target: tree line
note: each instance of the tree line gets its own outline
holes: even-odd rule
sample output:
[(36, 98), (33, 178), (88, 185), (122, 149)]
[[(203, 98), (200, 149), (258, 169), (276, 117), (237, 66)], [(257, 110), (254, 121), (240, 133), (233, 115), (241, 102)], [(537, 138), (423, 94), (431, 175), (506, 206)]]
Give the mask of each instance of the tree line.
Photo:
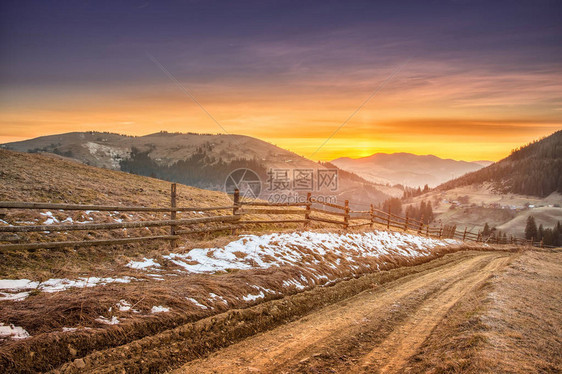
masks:
[(221, 189), (229, 173), (238, 168), (247, 168), (256, 172), (262, 179), (266, 177), (267, 171), (260, 162), (254, 159), (250, 159), (238, 158), (228, 162), (218, 158), (208, 155), (204, 147), (197, 148), (195, 153), (186, 159), (177, 161), (169, 165), (161, 165), (148, 155), (153, 150), (142, 151), (133, 147), (129, 158), (124, 160), (120, 161), (120, 167), (122, 171), (179, 183), (196, 187), (217, 190)]
[[(433, 222), (434, 216), (432, 205), (430, 201), (427, 202), (423, 201), (418, 205), (411, 204), (406, 208), (405, 213), (408, 217), (421, 221), (423, 217), (423, 223), (426, 224)], [(402, 204), (402, 200), (399, 198), (391, 198), (384, 201), (379, 207), (382, 211), (390, 213), (396, 215), (402, 215), (403, 211)]]
[(537, 227), (536, 221), (534, 216), (529, 216), (527, 219), (524, 235), (527, 240), (533, 240), (537, 242), (543, 241), (541, 242), (545, 245), (554, 246), (562, 246), (562, 228), (559, 220), (552, 228), (544, 228), (542, 223)]
[(483, 169), (470, 173), (440, 185), (438, 189), (445, 190), (468, 185), (486, 182), (493, 182), (496, 190), (502, 193), (513, 193), (545, 197), (556, 191), (562, 193), (562, 130), (538, 141), (531, 143), (526, 146), (512, 151), (511, 155), (504, 159)]

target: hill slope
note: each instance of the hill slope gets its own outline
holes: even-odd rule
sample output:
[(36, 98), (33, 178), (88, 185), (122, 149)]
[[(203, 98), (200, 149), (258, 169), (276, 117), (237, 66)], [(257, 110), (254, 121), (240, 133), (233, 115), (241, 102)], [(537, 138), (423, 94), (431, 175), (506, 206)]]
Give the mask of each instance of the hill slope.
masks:
[[(239, 168), (248, 168), (255, 171), (262, 179), (262, 193), (268, 185), (268, 171), (272, 169), (287, 170), (287, 177), (293, 181), (293, 172), (298, 169), (319, 170), (332, 169), (333, 165), (323, 165), (261, 140), (247, 136), (237, 135), (186, 134), (162, 132), (139, 137), (97, 132), (75, 132), (65, 134), (46, 136), (24, 141), (4, 144), (2, 148), (23, 152), (48, 152), (75, 159), (86, 164), (110, 169), (127, 171), (133, 173), (181, 183), (205, 189), (222, 190), (226, 178), (230, 172)], [(323, 194), (334, 196), (341, 201), (346, 199), (369, 204), (385, 200), (389, 195), (380, 190), (373, 184), (353, 174), (341, 172), (338, 176), (339, 183), (337, 191), (322, 191)], [(296, 191), (283, 191), (287, 196)]]
[(378, 153), (370, 156), (356, 159), (352, 159), (346, 157), (333, 160), (332, 163), (341, 168), (357, 174), (370, 181), (377, 183), (401, 184), (412, 187), (424, 186), (426, 184), (433, 187), (453, 178), (479, 169), (486, 165), (486, 161), (471, 162), (461, 161), (457, 161), (450, 159), (444, 159), (431, 155), (417, 155), (406, 153), (396, 153), (392, 154)]
[[(150, 242), (125, 245), (27, 251), (29, 250), (0, 251), (0, 366), (3, 372), (44, 372), (106, 349), (136, 342), (153, 335), (233, 309), (244, 310), (249, 306), (365, 274), (374, 273), (388, 280), (385, 270), (408, 264), (400, 273), (413, 271), (411, 266), (467, 247), (456, 241), (425, 238), (402, 232), (370, 231), (335, 232), (323, 230), (311, 231), (324, 225), (311, 224), (307, 232), (277, 224), (253, 226), (251, 231), (239, 230), (252, 235), (215, 237), (185, 236), (178, 240), (178, 247), (171, 249), (168, 243)], [(97, 168), (46, 154), (28, 154), (0, 149), (0, 200), (14, 200), (95, 204), (165, 206), (169, 204), (169, 183), (157, 179)], [(168, 218), (170, 213), (42, 210), (34, 211), (13, 209), (1, 211), (0, 226), (43, 224), (134, 221)], [(168, 232), (169, 228), (140, 227), (102, 231), (87, 230), (62, 232), (18, 233), (17, 241), (100, 239), (110, 237), (144, 236)], [(230, 206), (230, 199), (223, 193), (178, 185), (178, 206)], [(333, 294), (312, 302), (309, 293), (298, 298), (294, 308), (282, 301), (278, 304), (279, 322), (294, 312), (302, 311), (307, 301), (312, 309), (334, 299)], [(179, 214), (179, 218), (214, 216), (214, 212), (188, 212)], [(367, 288), (356, 284), (345, 288), (351, 295)], [(262, 327), (264, 320), (251, 318)], [(9, 240), (2, 233), (0, 243)], [(277, 233), (263, 233), (269, 229), (274, 229)], [(333, 287), (318, 287), (322, 291)], [(252, 326), (245, 331), (255, 332)], [(340, 290), (335, 295), (345, 295)]]
[(468, 174), (440, 185), (438, 190), (447, 190), (459, 187), (491, 182), (495, 190), (500, 193), (509, 193), (545, 197), (554, 192), (562, 192), (562, 129), (547, 137), (516, 150), (508, 157), (483, 169)]

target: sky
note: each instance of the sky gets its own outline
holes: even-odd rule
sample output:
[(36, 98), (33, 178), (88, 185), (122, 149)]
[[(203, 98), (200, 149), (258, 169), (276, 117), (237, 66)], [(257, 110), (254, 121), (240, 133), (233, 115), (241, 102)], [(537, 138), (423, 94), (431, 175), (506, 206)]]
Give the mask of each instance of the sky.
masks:
[(362, 157), (379, 152), (408, 152), (464, 160), (498, 160), (508, 155), (511, 150), (562, 128), (562, 0), (500, 1), (438, 0), (426, 1), (167, 1), (64, 1), (2, 0), (0, 7), (0, 143), (74, 131), (107, 131), (140, 136), (158, 131), (242, 134), (257, 137), (315, 160), (329, 160), (340, 157)]

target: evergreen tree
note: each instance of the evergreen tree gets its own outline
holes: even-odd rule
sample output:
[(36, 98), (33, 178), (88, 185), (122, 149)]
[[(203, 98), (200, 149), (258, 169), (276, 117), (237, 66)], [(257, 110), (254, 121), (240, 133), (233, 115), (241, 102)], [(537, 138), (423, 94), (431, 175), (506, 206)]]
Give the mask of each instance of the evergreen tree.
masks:
[(495, 189), (504, 193), (513, 193), (545, 197), (555, 191), (562, 193), (562, 129), (550, 136), (513, 151), (511, 155), (504, 159), (487, 167), (460, 177), (440, 185), (436, 190), (447, 190), (458, 187), (486, 182), (491, 182)]
[(482, 234), (483, 237), (487, 237), (490, 236), (491, 232), (490, 228), (487, 222), (486, 222), (483, 229)]
[(525, 229), (525, 238), (529, 240), (534, 238), (536, 241), (538, 232), (535, 220), (533, 216), (528, 216), (528, 217)]
[(397, 215), (401, 215), (402, 213), (402, 204), (400, 199), (398, 198), (391, 198), (386, 200), (383, 204), (383, 211), (388, 212), (390, 206), (390, 212), (393, 214)]

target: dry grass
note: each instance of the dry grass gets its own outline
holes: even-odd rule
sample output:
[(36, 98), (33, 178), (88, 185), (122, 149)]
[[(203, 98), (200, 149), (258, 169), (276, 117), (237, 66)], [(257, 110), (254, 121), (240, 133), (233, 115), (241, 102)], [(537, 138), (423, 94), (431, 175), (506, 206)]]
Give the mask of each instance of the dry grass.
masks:
[(488, 281), (470, 298), (464, 300), (453, 308), (442, 325), (436, 328), (415, 357), (410, 362), (410, 372), (429, 373), (560, 373), (562, 369), (562, 265), (562, 252), (549, 252), (528, 251), (523, 254), (502, 272)]
[[(110, 170), (92, 167), (52, 155), (28, 154), (0, 149), (0, 200), (82, 204), (150, 206), (167, 207), (170, 203), (170, 183), (161, 180)], [(168, 242), (151, 241), (134, 244), (58, 250), (15, 251), (0, 253), (0, 278), (26, 278), (39, 281), (55, 277), (75, 277), (87, 274), (110, 274), (132, 259), (144, 256), (157, 256), (170, 250)], [(73, 240), (87, 240), (156, 235), (165, 235), (169, 233), (169, 227), (153, 227), (148, 228), (95, 231), (81, 231), (38, 233), (17, 233), (18, 242)], [(98, 223), (113, 222), (117, 219), (127, 221), (169, 219), (169, 213), (124, 212), (120, 213), (108, 212), (52, 211), (53, 215), (60, 221), (70, 218), (76, 222), (90, 221)], [(178, 206), (210, 207), (231, 205), (232, 201), (225, 193), (204, 190), (177, 184)], [(47, 217), (40, 215), (46, 211), (0, 209), (3, 220), (13, 225), (42, 224)], [(177, 244), (191, 248), (198, 246), (212, 245), (214, 238), (225, 236), (232, 238), (232, 231), (227, 231), (211, 234), (194, 234), (183, 237)], [(237, 229), (236, 234), (293, 230), (302, 225), (288, 224), (256, 224)], [(192, 212), (180, 213), (177, 218), (190, 218), (217, 215), (231, 215), (230, 211), (222, 211), (200, 213)], [(269, 219), (280, 219), (273, 215), (261, 215), (245, 218), (250, 220)], [(13, 235), (0, 233), (0, 243)], [(310, 228), (321, 228), (330, 226), (314, 223)], [(221, 224), (205, 224), (205, 228), (221, 226)], [(302, 216), (285, 216), (289, 219), (302, 219)]]
[[(48, 154), (27, 154), (0, 149), (0, 200), (84, 204), (117, 205), (170, 206), (170, 182), (106, 169), (96, 168)], [(155, 257), (169, 253), (170, 245), (160, 240), (132, 244), (81, 248), (51, 249), (31, 251), (23, 250), (0, 253), (0, 278), (24, 278), (41, 281), (51, 278), (74, 278), (91, 274), (114, 274), (131, 260), (141, 257)], [(17, 233), (18, 242), (106, 239), (169, 234), (169, 227), (152, 227), (151, 228), (37, 233)], [(302, 228), (302, 224), (254, 224), (231, 230), (207, 234), (194, 234), (182, 237), (177, 243), (187, 249), (196, 247), (215, 246), (231, 241), (239, 234), (258, 234), (289, 231)], [(113, 222), (117, 219), (128, 221), (163, 219), (169, 218), (169, 213), (119, 212), (105, 212), (53, 211), (52, 215), (60, 221), (70, 218), (76, 222), (90, 221), (98, 223)], [(183, 185), (177, 185), (178, 206), (194, 206), (198, 207), (225, 206), (233, 203), (225, 193), (198, 189)], [(14, 225), (41, 224), (48, 218), (40, 214), (46, 211), (0, 209), (4, 221)], [(270, 214), (245, 216), (243, 220), (292, 219), (303, 219), (302, 215), (279, 216)], [(177, 218), (189, 218), (216, 215), (231, 215), (229, 210), (201, 214), (194, 212), (180, 213)], [(337, 226), (316, 222), (309, 224), (309, 229), (339, 231)], [(13, 235), (0, 233), (0, 243)], [(204, 224), (204, 228), (217, 227), (223, 224)], [(314, 213), (317, 217), (332, 218), (322, 214)], [(380, 229), (384, 229), (384, 225), (374, 225)]]
[[(17, 342), (0, 348), (0, 366), (4, 365), (11, 372), (43, 371), (80, 357), (93, 369), (111, 360), (112, 373), (122, 370), (146, 370), (161, 371), (172, 365), (224, 346), (260, 331), (266, 330), (326, 305), (352, 296), (362, 291), (407, 275), (415, 274), (475, 255), (470, 252), (463, 252), (414, 266), (404, 266), (369, 274), (350, 281), (342, 281), (331, 287), (317, 287), (305, 292), (290, 291), (276, 297), (271, 297), (254, 307), (249, 308), (234, 297), (244, 290), (249, 281), (272, 288), (276, 287), (284, 272), (292, 273), (295, 269), (258, 270), (236, 274), (229, 274), (217, 277), (193, 276), (187, 281), (166, 285), (158, 290), (143, 289), (131, 295), (131, 301), (141, 298), (150, 298), (154, 290), (170, 295), (171, 289), (176, 289), (174, 308), (180, 308), (182, 292), (193, 287), (201, 294), (212, 291), (224, 293), (231, 304), (229, 309), (224, 303), (219, 310), (206, 312), (196, 308), (186, 308), (180, 312), (139, 319), (108, 328), (87, 330), (72, 334), (56, 332)], [(100, 289), (88, 291), (95, 293), (85, 299), (90, 300), (94, 297), (100, 297)], [(73, 365), (65, 365), (63, 372), (77, 372)], [(30, 352), (35, 352), (34, 356), (30, 357)], [(143, 305), (151, 306), (150, 301)]]
[[(297, 266), (234, 272), (212, 275), (186, 275), (167, 277), (162, 281), (150, 281), (145, 274), (123, 267), (129, 260), (145, 257), (156, 258), (163, 266), (163, 272), (174, 271), (174, 265), (160, 257), (170, 251), (168, 243), (148, 242), (142, 244), (58, 250), (18, 251), (0, 254), (0, 278), (26, 278), (40, 281), (50, 278), (76, 278), (82, 276), (108, 277), (129, 275), (145, 281), (99, 287), (71, 290), (51, 294), (37, 293), (20, 302), (1, 302), (0, 309), (3, 323), (12, 323), (25, 329), (33, 336), (23, 341), (7, 341), (0, 349), (0, 361), (18, 370), (45, 370), (75, 357), (81, 357), (95, 350), (121, 345), (168, 329), (234, 308), (244, 308), (257, 302), (243, 302), (242, 297), (256, 291), (251, 284), (277, 291), (277, 295), (268, 295), (264, 301), (298, 293), (298, 289), (285, 287), (282, 281), (315, 271), (334, 281), (371, 273), (373, 266), (384, 264), (381, 269), (389, 269), (418, 264), (454, 251), (479, 247), (455, 247), (441, 248), (429, 257), (414, 260), (398, 256), (363, 259), (353, 272), (346, 266), (335, 269), (321, 263), (312, 266), (308, 263)], [(45, 155), (25, 154), (0, 150), (0, 200), (11, 200), (57, 202), (84, 204), (110, 204), (164, 206), (169, 205), (169, 182), (114, 171), (95, 168)], [(228, 206), (232, 202), (225, 194), (178, 185), (179, 206)], [(76, 232), (22, 237), (22, 240), (78, 239), (85, 234), (88, 239), (144, 234), (145, 229), (136, 230), (83, 233)], [(185, 251), (195, 247), (219, 247), (233, 240), (234, 236), (202, 235), (180, 241)], [(29, 211), (9, 211), (3, 219), (13, 224), (36, 219), (41, 221), (45, 218)], [(262, 233), (294, 230), (294, 225), (272, 225), (260, 224), (238, 232)], [(201, 309), (185, 298), (209, 293), (221, 294), (229, 304), (219, 300), (201, 302), (211, 309)], [(117, 216), (124, 220), (154, 219), (162, 217), (143, 212)], [(101, 325), (94, 320), (100, 316), (116, 316), (123, 322), (116, 326)], [(119, 312), (115, 306), (122, 298), (130, 302), (139, 313)], [(110, 212), (95, 212), (90, 215), (97, 221), (113, 221)], [(150, 309), (156, 305), (171, 307), (170, 313), (151, 314)], [(61, 333), (61, 327), (89, 327), (72, 333)], [(87, 220), (83, 213), (71, 212), (73, 220)], [(153, 234), (165, 233), (167, 228), (148, 229)], [(67, 217), (67, 212), (52, 212), (61, 220)], [(315, 224), (311, 229), (326, 230), (330, 226)], [(183, 216), (201, 216), (194, 212)], [(313, 260), (315, 253), (308, 253)], [(309, 283), (309, 289), (317, 284)]]

